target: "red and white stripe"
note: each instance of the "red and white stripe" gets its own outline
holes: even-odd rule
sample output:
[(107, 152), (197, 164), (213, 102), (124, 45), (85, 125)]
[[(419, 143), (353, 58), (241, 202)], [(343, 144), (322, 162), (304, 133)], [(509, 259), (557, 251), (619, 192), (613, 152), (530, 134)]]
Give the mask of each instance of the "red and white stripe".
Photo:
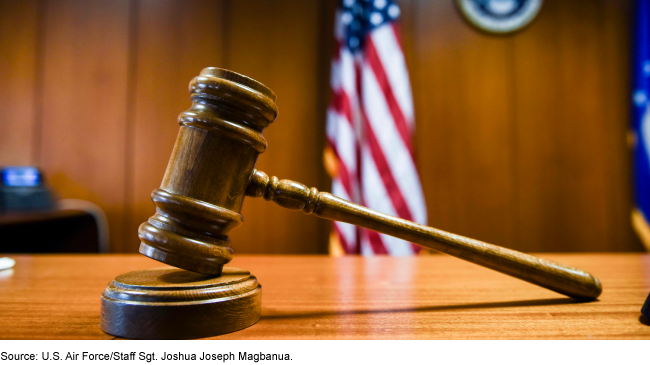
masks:
[[(332, 194), (375, 210), (423, 224), (427, 224), (427, 212), (418, 173), (413, 158), (412, 138), (414, 131), (414, 116), (411, 89), (404, 57), (394, 24), (388, 23), (371, 31), (365, 41), (363, 50), (355, 56), (345, 45), (341, 17), (337, 16), (335, 34), (338, 45), (332, 64), (331, 78), (332, 102), (327, 112), (327, 142), (339, 161), (338, 175), (333, 178)], [(334, 228), (346, 253), (405, 255), (410, 255), (418, 251), (418, 247), (402, 240), (339, 222), (334, 222)]]

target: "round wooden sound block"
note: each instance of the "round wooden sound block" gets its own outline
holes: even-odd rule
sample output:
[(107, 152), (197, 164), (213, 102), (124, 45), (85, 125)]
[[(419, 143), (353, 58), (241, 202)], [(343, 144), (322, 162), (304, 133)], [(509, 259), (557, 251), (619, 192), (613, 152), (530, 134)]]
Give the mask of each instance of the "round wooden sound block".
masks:
[(175, 268), (162, 268), (129, 272), (118, 276), (108, 285), (102, 295), (101, 304), (101, 327), (104, 332), (120, 337), (136, 339), (183, 339), (207, 337), (233, 332), (254, 325), (261, 317), (261, 287), (255, 277), (245, 270), (231, 267), (224, 267), (222, 275), (216, 276), (197, 273)]

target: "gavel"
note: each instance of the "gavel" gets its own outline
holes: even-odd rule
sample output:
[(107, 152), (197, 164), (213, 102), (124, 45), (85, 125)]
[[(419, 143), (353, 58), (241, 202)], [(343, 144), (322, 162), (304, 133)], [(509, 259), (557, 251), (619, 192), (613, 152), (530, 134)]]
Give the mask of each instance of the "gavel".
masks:
[(231, 71), (217, 68), (206, 68), (189, 83), (192, 106), (179, 115), (180, 130), (161, 186), (151, 194), (157, 212), (139, 227), (140, 252), (148, 257), (179, 268), (162, 268), (129, 272), (116, 277), (103, 291), (101, 305), (101, 327), (105, 332), (122, 337), (144, 339), (174, 339), (212, 336), (240, 330), (256, 323), (261, 318), (261, 286), (250, 272), (224, 265), (231, 261), (233, 253), (227, 234), (242, 223), (241, 209), (245, 196), (263, 197), (289, 209), (302, 211), (322, 218), (349, 223), (415, 243), (512, 276), (580, 300), (595, 300), (602, 291), (600, 282), (587, 272), (519, 252), (450, 233), (377, 212), (291, 180), (280, 180), (254, 168), (259, 154), (265, 151), (267, 144), (262, 132), (277, 116), (276, 97), (272, 90), (255, 80)]
[(603, 290), (598, 280), (586, 272), (516, 251), (443, 231), (377, 212), (291, 180), (282, 180), (255, 169), (256, 159), (268, 147), (262, 133), (277, 116), (276, 96), (271, 89), (252, 79), (234, 72), (217, 68), (206, 68), (188, 85), (193, 105), (179, 116), (180, 131), (160, 188), (151, 193), (157, 213), (139, 227), (140, 253), (164, 263), (199, 273), (220, 275), (223, 265), (231, 261), (233, 252), (229, 244), (228, 232), (242, 223), (241, 208), (245, 196), (262, 197), (288, 209), (297, 210), (323, 218), (349, 223), (408, 241), (503, 273), (577, 299), (595, 300)]

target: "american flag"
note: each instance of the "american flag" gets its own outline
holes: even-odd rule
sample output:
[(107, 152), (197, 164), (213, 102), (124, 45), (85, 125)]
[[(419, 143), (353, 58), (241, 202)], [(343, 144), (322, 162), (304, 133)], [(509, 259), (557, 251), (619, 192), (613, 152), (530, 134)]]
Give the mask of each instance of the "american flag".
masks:
[[(327, 135), (326, 164), (333, 177), (332, 194), (378, 211), (423, 224), (427, 222), (426, 206), (413, 155), (414, 112), (409, 77), (395, 23), (400, 14), (400, 8), (390, 0), (343, 0), (337, 11), (335, 26), (336, 51), (332, 61), (331, 76), (332, 101), (327, 111)], [(330, 246), (332, 253), (345, 253), (409, 255), (419, 252), (419, 247), (402, 240), (344, 223), (335, 222)]]

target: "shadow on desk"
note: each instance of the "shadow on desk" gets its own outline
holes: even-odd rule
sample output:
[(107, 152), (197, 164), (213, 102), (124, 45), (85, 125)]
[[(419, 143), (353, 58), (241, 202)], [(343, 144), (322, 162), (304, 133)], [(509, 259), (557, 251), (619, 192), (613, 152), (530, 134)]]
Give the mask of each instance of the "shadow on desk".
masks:
[(554, 299), (546, 299), (518, 301), (481, 303), (457, 305), (418, 307), (414, 308), (354, 310), (330, 311), (325, 311), (305, 313), (281, 313), (262, 316), (262, 320), (271, 320), (299, 318), (303, 319), (328, 317), (333, 316), (340, 316), (372, 314), (409, 313), (461, 310), (497, 308), (520, 307), (525, 307), (568, 304), (586, 303), (586, 301), (570, 298), (558, 298)]

